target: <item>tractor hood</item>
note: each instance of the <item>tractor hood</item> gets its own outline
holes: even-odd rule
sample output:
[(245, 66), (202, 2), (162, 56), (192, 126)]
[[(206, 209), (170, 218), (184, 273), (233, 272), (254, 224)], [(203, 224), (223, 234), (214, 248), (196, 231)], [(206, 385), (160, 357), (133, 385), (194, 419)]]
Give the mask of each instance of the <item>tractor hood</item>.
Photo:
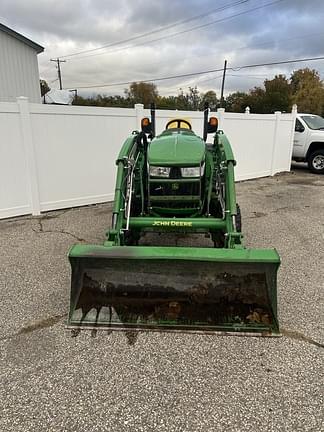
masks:
[(160, 135), (153, 139), (150, 145), (148, 153), (148, 161), (150, 165), (159, 166), (197, 166), (204, 160), (205, 152), (205, 144), (203, 140), (192, 132), (179, 130), (170, 132), (169, 130), (164, 132)]

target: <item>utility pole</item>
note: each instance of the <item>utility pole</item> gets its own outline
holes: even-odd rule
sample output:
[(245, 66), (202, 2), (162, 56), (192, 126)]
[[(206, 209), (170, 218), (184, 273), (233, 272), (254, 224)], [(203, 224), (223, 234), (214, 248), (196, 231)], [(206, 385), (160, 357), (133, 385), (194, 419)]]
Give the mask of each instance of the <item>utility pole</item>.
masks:
[(60, 89), (61, 91), (62, 89), (62, 81), (60, 65), (61, 62), (66, 62), (66, 60), (62, 60), (58, 58), (56, 59), (51, 59), (49, 60), (57, 63), (58, 76)]
[(227, 65), (227, 60), (225, 60), (224, 65), (223, 74), (221, 90), (221, 102), (220, 100), (221, 108), (225, 107), (224, 106), (224, 90), (225, 80)]

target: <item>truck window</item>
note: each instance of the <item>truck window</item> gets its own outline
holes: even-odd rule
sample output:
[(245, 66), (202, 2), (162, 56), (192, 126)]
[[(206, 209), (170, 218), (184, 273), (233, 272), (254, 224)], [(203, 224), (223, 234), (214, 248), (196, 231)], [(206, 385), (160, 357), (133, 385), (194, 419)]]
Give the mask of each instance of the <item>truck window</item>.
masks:
[(301, 122), (297, 119), (296, 120), (295, 127), (295, 131), (298, 132), (303, 132), (305, 129)]
[(311, 115), (305, 116), (307, 115), (303, 116), (302, 117), (302, 118), (306, 123), (310, 129), (317, 130), (323, 130), (324, 128), (324, 118), (321, 117), (317, 115)]

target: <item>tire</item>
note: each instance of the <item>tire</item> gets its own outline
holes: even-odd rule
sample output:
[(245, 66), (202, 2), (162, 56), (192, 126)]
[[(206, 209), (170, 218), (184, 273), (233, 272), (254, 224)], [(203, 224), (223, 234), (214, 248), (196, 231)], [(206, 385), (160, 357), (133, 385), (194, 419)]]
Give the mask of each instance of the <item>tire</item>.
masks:
[(137, 246), (140, 238), (140, 235), (136, 232), (129, 230), (124, 232), (124, 244), (127, 246)]
[(237, 210), (237, 214), (235, 218), (236, 231), (239, 232), (241, 232), (242, 228), (242, 222), (240, 206), (237, 204), (236, 203)]
[(318, 174), (324, 174), (324, 149), (319, 149), (310, 154), (308, 158), (308, 166), (311, 172)]

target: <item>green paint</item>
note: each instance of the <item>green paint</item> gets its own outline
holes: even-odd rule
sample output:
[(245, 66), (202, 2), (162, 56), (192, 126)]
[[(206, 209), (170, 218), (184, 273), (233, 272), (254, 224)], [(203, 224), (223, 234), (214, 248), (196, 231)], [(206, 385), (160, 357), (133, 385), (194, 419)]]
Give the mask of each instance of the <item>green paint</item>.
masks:
[(156, 218), (148, 217), (134, 217), (130, 219), (130, 228), (141, 229), (153, 227), (158, 228), (177, 228), (185, 229), (191, 232), (201, 228), (212, 231), (224, 229), (226, 228), (226, 224), (223, 219), (209, 218), (171, 218), (165, 217), (161, 218), (157, 217)]
[(133, 246), (114, 246), (109, 248), (99, 245), (94, 245), (76, 244), (69, 250), (69, 258), (104, 257), (115, 259), (122, 257), (127, 257), (127, 259), (145, 259), (188, 260), (207, 261), (253, 263), (268, 263), (272, 264), (277, 268), (280, 263), (280, 258), (276, 249), (227, 249), (205, 248), (181, 247)]
[(148, 159), (150, 165), (159, 166), (180, 166), (184, 167), (189, 166), (197, 166), (204, 160), (205, 152), (205, 145), (204, 141), (192, 133), (182, 131), (178, 132), (176, 131), (172, 133), (167, 131), (167, 133), (163, 133), (154, 139), (152, 141), (149, 148)]

